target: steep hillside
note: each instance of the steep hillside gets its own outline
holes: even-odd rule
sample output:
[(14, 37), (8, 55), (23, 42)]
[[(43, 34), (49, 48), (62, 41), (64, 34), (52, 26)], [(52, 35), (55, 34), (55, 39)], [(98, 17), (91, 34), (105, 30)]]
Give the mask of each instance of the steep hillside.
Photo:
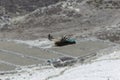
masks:
[[(13, 6), (16, 6), (17, 5), (16, 9), (10, 8), (14, 10), (10, 10), (10, 12), (8, 8), (7, 12), (11, 13), (17, 12), (21, 14), (21, 15), (13, 17), (9, 22), (11, 23), (6, 26), (6, 25), (1, 28), (1, 33), (0, 37), (14, 38), (21, 39), (35, 39), (48, 36), (46, 35), (50, 33), (51, 33), (54, 35), (72, 34), (77, 38), (96, 37), (102, 39), (104, 39), (99, 36), (103, 34), (99, 34), (101, 33), (107, 33), (109, 34), (107, 31), (107, 29), (114, 25), (116, 25), (116, 30), (118, 27), (117, 25), (119, 24), (120, 20), (119, 21), (120, 16), (119, 12), (120, 12), (119, 8), (117, 8), (117, 6), (119, 7), (119, 5), (116, 6), (114, 1), (112, 2), (107, 1), (109, 0), (104, 1), (106, 0), (52, 0), (48, 1), (44, 0), (32, 0), (28, 2), (27, 0), (25, 1), (21, 1), (15, 5)], [(7, 6), (1, 6), (4, 7), (7, 9), (8, 5)], [(16, 0), (12, 0), (10, 3), (13, 1), (14, 2), (16, 2)], [(17, 8), (21, 6), (23, 6), (19, 9)], [(18, 9), (19, 11), (15, 10)], [(107, 2), (107, 6), (106, 4)]]
[(5, 13), (8, 14), (12, 15), (13, 16), (17, 15), (15, 16), (20, 15), (31, 12), (32, 11), (33, 11), (38, 8), (41, 7), (50, 6), (48, 5), (54, 4), (60, 1), (63, 1), (61, 0), (0, 0), (0, 6), (4, 8), (5, 9)]

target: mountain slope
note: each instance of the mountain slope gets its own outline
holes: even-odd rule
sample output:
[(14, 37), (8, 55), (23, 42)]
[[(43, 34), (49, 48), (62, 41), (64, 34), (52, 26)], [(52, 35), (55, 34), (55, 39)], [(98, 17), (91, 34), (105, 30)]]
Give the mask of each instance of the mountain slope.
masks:
[[(107, 31), (105, 30), (114, 25), (115, 25), (119, 24), (120, 20), (119, 21), (120, 16), (119, 11), (120, 13), (120, 10), (115, 8), (114, 9), (114, 5), (112, 5), (113, 9), (109, 8), (106, 8), (106, 4), (102, 3), (98, 0), (98, 2), (95, 1), (97, 0), (57, 0), (59, 1), (53, 0), (49, 2), (43, 2), (44, 4), (38, 2), (42, 2), (42, 0), (37, 0), (39, 1), (30, 1), (35, 3), (31, 3), (26, 1), (22, 3), (21, 2), (23, 9), (17, 9), (21, 11), (21, 12), (19, 16), (18, 15), (11, 18), (10, 23), (10, 24), (2, 28), (1, 30), (2, 32), (0, 36), (3, 37), (4, 37), (2, 34), (4, 33), (5, 36), (11, 38), (24, 39), (35, 39), (48, 36), (46, 35), (50, 33), (51, 33), (54, 35), (72, 34), (76, 37), (80, 38), (87, 37), (96, 37), (97, 35), (97, 38), (104, 39), (99, 37), (99, 36), (102, 30), (105, 29), (104, 33), (105, 32)], [(33, 6), (36, 5), (35, 9), (30, 8), (29, 7), (29, 6)], [(11, 13), (12, 10), (11, 10), (7, 12), (9, 12)], [(18, 6), (21, 4), (15, 4)], [(30, 10), (27, 10), (28, 7)], [(13, 14), (14, 12), (14, 11), (12, 12)], [(115, 27), (118, 28), (118, 27), (119, 26)], [(16, 11), (15, 8), (14, 10)], [(108, 31), (107, 33), (109, 34)], [(10, 33), (9, 35), (7, 34)], [(27, 7), (25, 7), (26, 5)], [(102, 5), (102, 9), (101, 7)], [(25, 3), (25, 6), (24, 5)], [(43, 5), (40, 5), (41, 4)], [(47, 5), (44, 5), (45, 4)]]

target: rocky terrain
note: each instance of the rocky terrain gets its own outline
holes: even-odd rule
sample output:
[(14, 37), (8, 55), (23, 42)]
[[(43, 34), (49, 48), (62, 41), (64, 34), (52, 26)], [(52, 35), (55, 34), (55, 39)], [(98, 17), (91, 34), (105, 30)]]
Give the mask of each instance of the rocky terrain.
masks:
[(119, 28), (120, 20), (120, 16), (119, 12), (120, 12), (119, 8), (120, 6), (119, 1), (99, 0), (48, 0), (27, 0), (23, 1), (19, 0), (0, 0), (0, 36), (1, 38), (24, 39), (32, 39), (44, 38), (50, 33), (57, 36), (60, 35), (67, 34), (71, 34), (75, 36), (73, 37), (80, 38), (84, 38), (93, 37), (101, 39), (119, 43), (120, 37), (120, 30), (119, 32), (120, 26)]
[[(37, 79), (46, 80), (66, 80), (66, 78), (70, 80), (97, 80), (95, 79), (104, 80), (120, 80), (119, 76), (120, 76), (119, 70), (120, 70), (119, 66), (120, 60), (120, 30), (120, 0), (23, 0), (0, 0), (0, 80), (39, 80)], [(47, 35), (51, 33), (55, 37), (61, 36), (67, 34), (72, 36), (75, 41), (76, 44), (61, 47), (55, 46), (55, 41), (47, 40)]]

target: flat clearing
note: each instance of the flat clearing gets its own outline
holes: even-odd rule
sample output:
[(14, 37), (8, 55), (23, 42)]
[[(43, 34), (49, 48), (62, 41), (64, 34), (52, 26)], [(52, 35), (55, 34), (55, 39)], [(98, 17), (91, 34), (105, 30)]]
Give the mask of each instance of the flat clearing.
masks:
[(19, 67), (29, 66), (34, 65), (39, 65), (37, 64), (43, 65), (47, 63), (45, 62), (49, 59), (54, 59), (55, 57), (55, 59), (65, 56), (80, 57), (88, 55), (94, 53), (98, 51), (106, 48), (111, 47), (110, 43), (97, 40), (95, 41), (87, 40), (89, 41), (83, 41), (79, 42), (76, 44), (67, 46), (59, 47), (55, 47), (46, 49), (42, 49), (34, 47), (29, 47), (28, 45), (22, 44), (18, 43), (20, 44), (10, 41), (0, 41), (0, 71), (9, 71), (14, 70)]
[(61, 56), (62, 56), (62, 55), (51, 53), (53, 54), (48, 53), (48, 52), (43, 50), (39, 48), (28, 48), (30, 47), (22, 44), (17, 44), (13, 42), (6, 42), (2, 41), (1, 43), (0, 41), (0, 49), (2, 49), (15, 52), (21, 54), (35, 57), (42, 58), (46, 59), (57, 58)]
[(0, 63), (0, 72), (3, 71), (10, 71), (15, 69), (17, 67), (9, 65), (2, 63)]
[(84, 56), (88, 54), (93, 53), (106, 48), (110, 47), (110, 45), (109, 44), (102, 41), (84, 41), (80, 42), (76, 44), (62, 47), (58, 48), (52, 48), (52, 50), (66, 54), (72, 56), (77, 57)]
[(41, 61), (31, 59), (27, 59), (27, 58), (15, 55), (3, 53), (0, 53), (0, 59), (5, 60), (3, 61), (7, 62), (18, 65), (23, 66), (35, 64), (40, 64), (41, 62), (41, 64), (45, 62)]
[[(0, 41), (0, 71), (7, 71), (16, 70), (14, 69), (20, 66), (22, 67), (27, 66), (40, 64), (41, 65), (45, 64), (48, 59), (57, 58), (61, 57), (62, 56), (64, 55), (52, 53), (42, 50), (44, 49), (36, 48), (30, 48), (29, 46), (22, 44), (18, 44), (14, 42), (2, 41)], [(4, 67), (5, 65), (5, 69)]]

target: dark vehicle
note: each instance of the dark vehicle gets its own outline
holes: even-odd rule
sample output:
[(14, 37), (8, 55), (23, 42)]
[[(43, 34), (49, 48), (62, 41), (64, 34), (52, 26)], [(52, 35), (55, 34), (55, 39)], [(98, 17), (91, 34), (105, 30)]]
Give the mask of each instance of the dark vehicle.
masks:
[(52, 38), (54, 37), (49, 34), (48, 37), (49, 40), (54, 41), (56, 46), (63, 46), (72, 44), (76, 44), (76, 43), (75, 39), (71, 38), (71, 37), (66, 35), (59, 39)]

